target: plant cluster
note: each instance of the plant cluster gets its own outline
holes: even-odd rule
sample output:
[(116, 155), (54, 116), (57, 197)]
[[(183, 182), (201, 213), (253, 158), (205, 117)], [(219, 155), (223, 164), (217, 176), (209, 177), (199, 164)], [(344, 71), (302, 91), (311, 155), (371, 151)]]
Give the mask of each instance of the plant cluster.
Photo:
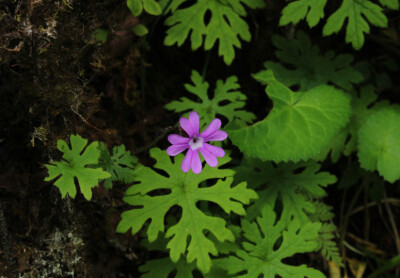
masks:
[[(372, 187), (374, 180), (380, 181), (378, 191), (383, 192), (384, 183), (391, 184), (400, 179), (400, 107), (379, 95), (382, 91), (370, 61), (355, 61), (354, 54), (320, 49), (303, 29), (291, 36), (275, 35), (270, 40), (276, 50), (274, 61), (265, 61), (264, 68), (253, 75), (274, 105), (264, 119), (259, 119), (251, 112), (246, 110), (246, 92), (242, 92), (236, 75), (217, 81), (213, 90), (201, 74), (194, 69), (191, 74), (191, 84), (183, 85), (187, 92), (179, 99), (166, 104), (164, 108), (179, 114), (183, 136), (171, 135), (167, 138), (173, 145), (166, 150), (155, 147), (149, 150), (149, 156), (155, 160), (154, 166), (145, 166), (122, 145), (114, 147), (110, 153), (105, 143), (94, 142), (90, 144), (78, 135), (70, 135), (70, 146), (61, 139), (56, 147), (63, 153), (62, 160), (48, 164), (48, 181), (53, 180), (63, 196), (76, 197), (76, 184), (87, 201), (92, 198), (92, 189), (104, 179), (104, 187), (111, 190), (114, 183), (130, 184), (123, 199), (131, 208), (122, 213), (116, 232), (138, 234), (144, 238), (142, 245), (149, 249), (164, 253), (165, 257), (147, 261), (139, 268), (145, 277), (194, 277), (196, 269), (205, 277), (326, 277), (321, 267), (307, 265), (307, 254), (318, 252), (328, 261), (340, 266), (344, 265), (343, 243), (345, 230), (337, 231), (331, 206), (324, 203), (328, 186), (336, 186), (337, 182), (360, 186), (357, 180), (363, 180), (367, 187)], [(215, 47), (227, 66), (231, 65), (241, 44), (252, 39), (248, 15), (253, 9), (266, 9), (264, 0), (127, 0), (127, 5), (133, 15), (138, 16), (144, 11), (152, 15), (164, 16), (167, 29), (164, 41), (166, 46), (189, 43), (193, 51), (202, 47), (206, 52)], [(322, 37), (341, 32), (354, 50), (360, 50), (365, 43), (365, 36), (371, 32), (371, 27), (388, 28), (387, 12), (399, 9), (399, 0), (342, 0), (336, 10), (334, 1), (320, 0), (291, 0), (282, 8), (279, 26), (296, 25), (304, 20), (309, 28), (322, 27)], [(343, 157), (359, 160), (353, 163), (352, 181), (346, 181), (345, 173), (335, 172), (336, 176), (321, 167), (326, 163), (336, 166)], [(206, 141), (224, 141), (216, 146), (208, 145)], [(302, 253), (300, 262), (289, 259)], [(240, 150), (241, 156), (233, 155), (232, 149)]]

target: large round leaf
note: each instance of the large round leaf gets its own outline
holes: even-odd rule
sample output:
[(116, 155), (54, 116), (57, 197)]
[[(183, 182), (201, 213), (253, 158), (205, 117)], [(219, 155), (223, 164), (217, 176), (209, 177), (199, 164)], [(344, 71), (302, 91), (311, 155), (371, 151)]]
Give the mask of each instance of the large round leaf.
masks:
[(264, 120), (246, 128), (230, 131), (229, 136), (234, 144), (238, 146), (245, 154), (265, 160), (272, 160), (276, 162), (285, 161), (292, 161), (307, 160), (311, 158), (316, 158), (322, 150), (346, 124), (348, 121), (351, 110), (350, 105), (350, 97), (334, 87), (325, 85), (315, 87), (307, 92), (295, 93), (285, 86), (277, 81), (273, 81), (267, 88), (267, 94), (272, 99), (274, 106), (270, 113)]
[(377, 170), (388, 182), (393, 182), (400, 178), (400, 113), (399, 109), (391, 108), (385, 108), (370, 116), (365, 123), (361, 127), (358, 134), (359, 138), (358, 153), (360, 163), (362, 167), (368, 170)]

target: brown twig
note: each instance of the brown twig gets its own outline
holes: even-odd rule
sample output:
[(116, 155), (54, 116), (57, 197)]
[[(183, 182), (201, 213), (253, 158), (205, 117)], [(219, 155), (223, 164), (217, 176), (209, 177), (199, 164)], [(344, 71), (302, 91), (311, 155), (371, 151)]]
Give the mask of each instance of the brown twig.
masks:
[(382, 209), (382, 204), (378, 204), (378, 212), (381, 220), (384, 226), (389, 232), (391, 231), (389, 223), (387, 221), (387, 217), (384, 216), (383, 207)]
[(375, 206), (379, 205), (382, 203), (388, 203), (396, 206), (400, 206), (400, 199), (392, 198), (386, 198), (388, 199), (381, 200), (379, 203), (374, 201), (372, 202), (370, 202), (362, 206), (360, 206), (354, 209), (351, 213), (351, 215), (357, 214), (365, 209)]
[(368, 184), (365, 184), (364, 193), (364, 204), (365, 208), (364, 213), (364, 238), (367, 242), (369, 240), (370, 222), (369, 211), (366, 205), (368, 204)]
[(75, 108), (72, 104), (71, 106), (71, 110), (79, 117), (80, 117), (83, 122), (92, 128), (102, 133), (107, 133), (105, 134), (111, 135), (112, 133), (108, 131), (104, 130), (101, 129), (93, 125), (87, 120), (78, 112), (79, 104), (77, 104)]
[[(394, 221), (393, 213), (387, 201), (384, 204), (389, 217), (389, 221), (392, 227), (394, 236), (394, 241), (395, 239), (397, 253), (399, 253), (400, 255), (400, 239), (398, 229), (397, 230), (395, 219)], [(385, 188), (383, 188), (384, 199), (387, 200), (387, 196)]]
[(366, 176), (363, 180), (361, 185), (357, 188), (357, 190), (352, 199), (346, 212), (344, 214), (344, 201), (343, 201), (341, 209), (341, 215), (344, 217), (341, 219), (340, 232), (340, 236), (339, 247), (341, 251), (343, 259), (345, 259), (346, 258), (345, 239), (347, 232), (348, 225), (352, 210), (362, 191), (366, 186), (369, 182), (369, 176)]
[(23, 45), (23, 41), (22, 41), (20, 42), (19, 43), (19, 44), (13, 48), (0, 47), (0, 49), (3, 49), (10, 52), (20, 52), (20, 49), (21, 51)]

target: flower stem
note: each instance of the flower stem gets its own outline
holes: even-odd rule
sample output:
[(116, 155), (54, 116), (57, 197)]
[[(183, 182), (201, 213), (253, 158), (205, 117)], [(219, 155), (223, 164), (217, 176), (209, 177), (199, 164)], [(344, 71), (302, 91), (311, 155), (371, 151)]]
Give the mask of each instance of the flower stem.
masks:
[(169, 133), (173, 130), (179, 128), (179, 123), (178, 121), (175, 125), (164, 128), (159, 136), (158, 136), (148, 144), (145, 146), (140, 148), (133, 152), (133, 155), (137, 155), (147, 150), (158, 143), (161, 140)]

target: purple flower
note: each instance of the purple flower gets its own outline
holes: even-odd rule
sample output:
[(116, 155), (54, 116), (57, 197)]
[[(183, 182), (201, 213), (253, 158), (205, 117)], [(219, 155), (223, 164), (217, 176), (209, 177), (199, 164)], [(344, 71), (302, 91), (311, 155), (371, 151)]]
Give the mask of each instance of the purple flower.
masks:
[(209, 141), (224, 141), (229, 135), (224, 131), (220, 131), (221, 121), (217, 118), (211, 121), (208, 127), (201, 133), (199, 133), (199, 115), (194, 111), (189, 114), (189, 119), (182, 117), (180, 119), (180, 125), (190, 138), (183, 137), (176, 134), (172, 134), (167, 137), (172, 146), (168, 147), (167, 150), (168, 155), (174, 156), (188, 149), (185, 157), (181, 165), (182, 171), (186, 173), (191, 169), (195, 174), (199, 174), (202, 170), (202, 166), (198, 151), (200, 151), (206, 162), (212, 167), (216, 167), (218, 163), (217, 157), (222, 157), (226, 154), (222, 148), (208, 144)]

